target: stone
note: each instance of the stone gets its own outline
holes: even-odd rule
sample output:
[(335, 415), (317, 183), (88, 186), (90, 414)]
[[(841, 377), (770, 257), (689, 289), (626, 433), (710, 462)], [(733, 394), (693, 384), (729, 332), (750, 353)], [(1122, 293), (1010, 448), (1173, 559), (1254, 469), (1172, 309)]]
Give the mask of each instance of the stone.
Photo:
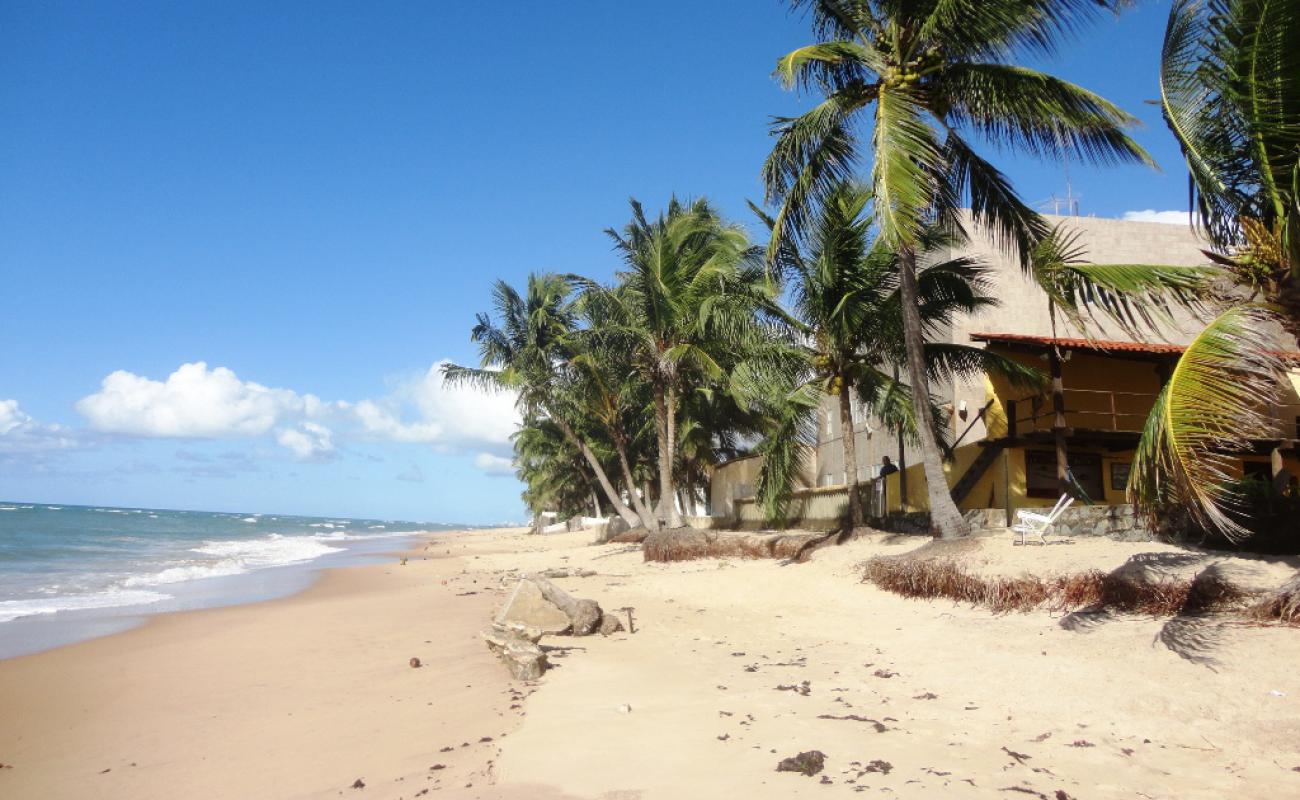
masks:
[(520, 580), (497, 619), (499, 623), (516, 623), (539, 630), (543, 633), (560, 634), (570, 629), (571, 623), (569, 617), (555, 605), (546, 599), (535, 582), (528, 580)]
[(628, 522), (618, 515), (613, 515), (605, 525), (599, 530), (598, 543), (604, 543), (608, 541), (619, 534), (627, 532), (631, 527)]
[(620, 620), (614, 615), (609, 613), (602, 613), (601, 621), (598, 630), (601, 635), (606, 636), (623, 631), (624, 627)]
[(546, 654), (535, 641), (531, 641), (520, 632), (529, 630), (524, 628), (496, 625), (482, 633), (487, 646), (505, 665), (512, 676), (518, 680), (538, 680), (549, 666)]

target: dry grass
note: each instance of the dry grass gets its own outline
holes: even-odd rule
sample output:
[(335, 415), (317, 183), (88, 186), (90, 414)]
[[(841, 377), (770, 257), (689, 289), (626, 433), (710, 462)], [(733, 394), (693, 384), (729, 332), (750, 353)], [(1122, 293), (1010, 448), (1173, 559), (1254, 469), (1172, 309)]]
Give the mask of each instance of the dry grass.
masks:
[(1300, 625), (1300, 576), (1289, 581), (1277, 590), (1268, 594), (1261, 600), (1249, 606), (1245, 612), (1247, 616), (1259, 620), (1280, 622), (1289, 625)]
[(1155, 615), (1171, 615), (1186, 610), (1191, 581), (1137, 582), (1094, 570), (1043, 579), (1036, 576), (983, 576), (969, 573), (953, 560), (942, 558), (920, 558), (904, 555), (876, 557), (864, 565), (864, 580), (886, 590), (911, 598), (943, 598), (987, 608), (997, 613), (1045, 608), (1065, 612), (1083, 609), (1109, 609)]
[(801, 560), (815, 546), (829, 539), (832, 535), (816, 533), (782, 534), (768, 534), (704, 531), (686, 528), (659, 531), (647, 536), (643, 543), (643, 553), (645, 561), (668, 562), (695, 560), (703, 558), (788, 559)]

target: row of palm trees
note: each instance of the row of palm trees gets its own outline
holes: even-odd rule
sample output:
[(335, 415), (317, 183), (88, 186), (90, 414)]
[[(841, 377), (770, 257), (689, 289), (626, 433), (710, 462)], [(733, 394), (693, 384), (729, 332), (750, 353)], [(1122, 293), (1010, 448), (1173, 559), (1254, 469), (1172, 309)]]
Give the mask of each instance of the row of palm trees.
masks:
[[(1143, 265), (1090, 265), (1067, 231), (1049, 227), (975, 145), (1091, 164), (1153, 163), (1126, 132), (1135, 119), (1093, 92), (1014, 62), (1026, 55), (1053, 54), (1083, 25), (1128, 4), (1117, 0), (792, 0), (809, 17), (819, 41), (781, 57), (775, 73), (786, 86), (821, 98), (808, 113), (774, 122), (775, 145), (762, 170), (769, 211), (753, 208), (771, 232), (765, 247), (756, 245), (705, 201), (677, 202), (652, 221), (634, 201), (632, 222), (612, 236), (623, 267), (609, 287), (577, 276), (533, 275), (523, 295), (498, 283), (495, 320), (482, 314), (472, 333), (482, 356), (479, 368), (448, 366), (447, 378), (518, 391), (526, 424), (515, 442), (531, 505), (572, 503), (598, 485), (602, 500), (631, 524), (677, 527), (712, 463), (748, 446), (765, 455), (756, 489), (771, 517), (778, 517), (787, 501), (822, 395), (836, 396), (844, 431), (851, 431), (854, 399), (916, 443), (924, 470), (933, 530), (946, 538), (967, 532), (943, 475), (944, 442), (929, 388), (933, 380), (993, 371), (1030, 385), (1044, 377), (978, 349), (933, 341), (933, 333), (955, 316), (991, 304), (983, 264), (946, 256), (973, 234), (992, 236), (1048, 294), (1052, 312), (1086, 329), (1085, 312), (1099, 311), (1127, 328), (1153, 325), (1172, 300), (1196, 305), (1207, 293), (1207, 271)], [(1260, 290), (1266, 303), (1232, 305), (1189, 347), (1153, 410), (1134, 469), (1133, 496), (1150, 510), (1181, 502), (1214, 526), (1228, 528), (1225, 451), (1260, 431), (1281, 364), (1251, 336), (1278, 313), (1297, 331), (1298, 222), (1296, 1), (1177, 0), (1171, 11), (1162, 76), (1166, 118), (1187, 154), (1199, 220), (1213, 247), (1209, 255), (1231, 276)], [(857, 485), (853, 435), (845, 435), (847, 481)], [(851, 522), (860, 525), (864, 513), (856, 491), (849, 492)]]

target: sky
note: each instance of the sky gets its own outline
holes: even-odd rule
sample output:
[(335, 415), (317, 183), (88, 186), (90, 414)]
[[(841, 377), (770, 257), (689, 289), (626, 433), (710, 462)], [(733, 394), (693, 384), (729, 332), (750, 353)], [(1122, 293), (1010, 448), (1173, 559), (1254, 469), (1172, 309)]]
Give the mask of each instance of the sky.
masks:
[[(566, 271), (608, 280), (618, 263), (602, 230), (626, 223), (630, 196), (655, 210), (673, 196), (707, 196), (759, 236), (744, 201), (762, 199), (759, 169), (770, 147), (769, 120), (809, 108), (816, 100), (784, 91), (770, 76), (777, 57), (813, 40), (807, 21), (776, 0), (664, 0), (651, 4), (582, 0), (562, 3), (74, 2), (0, 0), (0, 458), (1, 500), (485, 523), (524, 519), (508, 438), (517, 420), (511, 398), (445, 388), (437, 376), (440, 362), (477, 363), (468, 332), (497, 278), (520, 285), (532, 271)], [(1169, 3), (1149, 2), (1089, 30), (1062, 56), (1033, 63), (1106, 96), (1144, 121), (1134, 134), (1162, 169), (1069, 167), (989, 153), (1032, 204), (1073, 189), (1084, 215), (1185, 220), (1186, 180), (1181, 158), (1156, 106), (1159, 48)]]

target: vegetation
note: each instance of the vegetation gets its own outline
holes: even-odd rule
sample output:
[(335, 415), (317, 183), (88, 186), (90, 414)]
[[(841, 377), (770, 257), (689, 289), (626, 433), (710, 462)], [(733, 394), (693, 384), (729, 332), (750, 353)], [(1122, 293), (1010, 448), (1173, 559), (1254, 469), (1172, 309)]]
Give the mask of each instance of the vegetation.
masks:
[[(968, 203), (974, 222), (992, 233), (1028, 267), (1030, 251), (1048, 231), (1040, 216), (1022, 202), (1003, 175), (976, 152), (971, 139), (1056, 160), (1078, 159), (1091, 163), (1151, 163), (1146, 153), (1123, 132), (1135, 119), (1099, 96), (1051, 75), (1010, 63), (1024, 54), (1050, 54), (1077, 29), (1103, 11), (1121, 6), (1120, 0), (1019, 0), (887, 2), (880, 0), (792, 0), (796, 8), (810, 10), (815, 32), (824, 41), (794, 50), (779, 60), (776, 73), (787, 86), (819, 94), (824, 100), (802, 116), (776, 121), (777, 142), (763, 169), (768, 200), (780, 204), (768, 253), (774, 258), (786, 238), (800, 241), (808, 235), (814, 214), (863, 161), (864, 128), (868, 125), (872, 156), (868, 175), (874, 201), (875, 221), (882, 244), (898, 257), (908, 382), (917, 397), (930, 397), (916, 279), (921, 238), (928, 225), (940, 224), (957, 236), (966, 235), (961, 205)], [(914, 404), (933, 529), (945, 538), (963, 535), (968, 528), (949, 493), (928, 402)]]
[[(1094, 164), (1151, 163), (1125, 131), (1135, 120), (1097, 94), (1016, 62), (1053, 53), (1086, 23), (1128, 4), (1123, 0), (791, 0), (794, 9), (808, 13), (818, 42), (781, 57), (775, 73), (786, 87), (815, 95), (820, 101), (802, 116), (775, 120), (775, 144), (761, 171), (771, 212), (753, 207), (770, 232), (764, 248), (705, 200), (673, 201), (653, 218), (634, 200), (628, 224), (608, 231), (620, 263), (609, 286), (577, 275), (532, 275), (521, 292), (498, 282), (491, 315), (480, 315), (471, 335), (480, 348), (478, 367), (447, 366), (447, 380), (517, 392), (525, 426), (515, 438), (517, 464), (530, 508), (618, 513), (631, 527), (678, 528), (706, 494), (711, 469), (746, 451), (764, 456), (755, 491), (770, 521), (781, 521), (808, 452), (823, 397), (835, 396), (842, 430), (853, 431), (855, 403), (921, 451), (933, 531), (948, 539), (966, 532), (942, 471), (947, 447), (930, 385), (957, 377), (997, 371), (1026, 386), (1043, 385), (1036, 372), (978, 349), (939, 342), (937, 331), (991, 302), (982, 264), (945, 255), (966, 245), (972, 230), (986, 231), (1047, 294), (1051, 318), (1087, 335), (1109, 323), (1136, 335), (1167, 319), (1169, 303), (1199, 306), (1209, 285), (1207, 269), (1089, 262), (1074, 233), (1048, 224), (1020, 199), (1004, 175), (981, 156), (978, 145)], [(1247, 534), (1246, 508), (1260, 499), (1234, 480), (1232, 452), (1270, 433), (1268, 409), (1283, 365), (1264, 335), (1272, 325), (1300, 333), (1300, 118), (1297, 111), (1300, 48), (1292, 47), (1298, 0), (1174, 0), (1166, 37), (1161, 88), (1165, 116), (1187, 157), (1197, 222), (1214, 246), (1206, 256), (1252, 294), (1248, 302), (1230, 303), (1187, 348), (1152, 410), (1133, 466), (1129, 495), (1150, 514), (1182, 506), (1196, 524), (1235, 539)], [(853, 435), (842, 438), (851, 526), (865, 521)], [(1057, 373), (1058, 473), (1065, 475), (1063, 392)]]
[(1205, 328), (1183, 354), (1148, 419), (1129, 483), (1129, 497), (1153, 518), (1173, 508), (1186, 508), (1195, 524), (1235, 540), (1251, 533), (1240, 519), (1251, 509), (1252, 497), (1233, 481), (1232, 454), (1249, 448), (1254, 440), (1275, 438), (1269, 407), (1277, 401), (1283, 365), (1273, 352), (1279, 348), (1274, 331), (1280, 326), (1294, 339), (1300, 332), (1300, 101), (1300, 48), (1296, 47), (1300, 5), (1294, 0), (1176, 0), (1171, 9), (1163, 50), (1161, 92), (1164, 114), (1186, 157), (1196, 222), (1215, 247), (1206, 253), (1251, 293), (1249, 300), (1233, 304)]

